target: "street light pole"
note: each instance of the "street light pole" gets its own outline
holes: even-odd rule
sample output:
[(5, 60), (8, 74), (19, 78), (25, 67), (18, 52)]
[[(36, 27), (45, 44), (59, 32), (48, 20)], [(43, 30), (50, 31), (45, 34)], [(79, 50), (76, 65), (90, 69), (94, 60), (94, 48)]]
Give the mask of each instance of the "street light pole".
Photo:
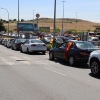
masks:
[(64, 23), (64, 2), (65, 2), (67, 1), (62, 1), (63, 3), (63, 13), (62, 24), (62, 30), (64, 33), (63, 21)]
[(17, 27), (18, 37), (19, 39), (19, 0), (18, 1), (18, 22)]
[(33, 10), (33, 25), (34, 23), (34, 11), (36, 10)]
[(77, 13), (79, 12), (76, 12), (76, 20), (75, 31), (77, 28)]
[(9, 35), (9, 13), (7, 9), (6, 8), (2, 8), (0, 9), (5, 9), (7, 11), (8, 15), (8, 37)]
[(53, 36), (53, 43), (52, 47), (55, 47), (56, 44), (54, 43), (56, 42), (55, 39), (56, 27), (56, 0), (54, 2), (54, 23)]

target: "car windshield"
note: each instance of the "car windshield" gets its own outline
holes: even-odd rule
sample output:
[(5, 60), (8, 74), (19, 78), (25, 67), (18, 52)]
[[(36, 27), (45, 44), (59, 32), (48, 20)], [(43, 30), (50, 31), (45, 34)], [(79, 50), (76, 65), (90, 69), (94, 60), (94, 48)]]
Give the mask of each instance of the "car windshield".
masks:
[(45, 37), (46, 40), (50, 40), (51, 37)]
[(40, 40), (31, 40), (31, 43), (44, 43)]
[(89, 49), (98, 48), (96, 46), (89, 42), (76, 42), (76, 46), (81, 49)]
[(25, 39), (19, 39), (18, 38), (17, 43), (21, 42), (25, 42), (27, 40)]

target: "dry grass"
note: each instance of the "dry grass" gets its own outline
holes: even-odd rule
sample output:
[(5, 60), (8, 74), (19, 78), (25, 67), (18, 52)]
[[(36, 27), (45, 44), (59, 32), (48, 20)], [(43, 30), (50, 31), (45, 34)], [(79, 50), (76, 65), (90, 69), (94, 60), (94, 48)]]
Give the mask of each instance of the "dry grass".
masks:
[[(100, 23), (95, 23), (87, 21), (82, 20), (78, 20), (77, 24), (75, 21), (75, 19), (66, 19), (68, 20), (67, 22), (65, 18), (64, 23), (64, 29), (65, 31), (71, 29), (75, 29), (80, 31), (84, 31), (91, 30), (91, 31), (95, 30), (95, 27), (93, 27), (99, 25), (100, 27)], [(41, 18), (40, 20), (39, 18), (38, 24), (39, 22), (39, 26), (43, 26), (50, 27), (51, 31), (53, 30), (53, 19), (47, 18)], [(61, 30), (62, 28), (62, 20), (61, 19), (57, 19), (56, 22), (56, 27), (60, 28)], [(12, 23), (10, 21), (9, 26), (9, 30), (13, 30), (16, 29), (16, 24), (17, 26), (16, 22)], [(6, 24), (3, 25), (7, 28), (8, 26), (7, 22)], [(27, 21), (25, 22), (32, 23), (32, 21), (31, 21)], [(36, 24), (36, 21), (35, 22)]]

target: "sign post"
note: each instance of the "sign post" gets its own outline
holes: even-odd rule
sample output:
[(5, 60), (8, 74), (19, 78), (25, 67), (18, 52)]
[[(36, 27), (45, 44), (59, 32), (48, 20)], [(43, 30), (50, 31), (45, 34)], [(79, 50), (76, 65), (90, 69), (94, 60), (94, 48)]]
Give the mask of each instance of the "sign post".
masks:
[(37, 19), (37, 27), (38, 25), (38, 19), (40, 16), (41, 15), (37, 13), (36, 15)]

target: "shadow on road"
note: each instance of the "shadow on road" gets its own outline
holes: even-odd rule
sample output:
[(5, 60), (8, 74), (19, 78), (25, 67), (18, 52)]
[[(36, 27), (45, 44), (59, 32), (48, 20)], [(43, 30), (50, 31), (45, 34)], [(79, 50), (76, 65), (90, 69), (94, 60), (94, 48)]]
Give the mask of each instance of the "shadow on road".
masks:
[(84, 69), (89, 69), (88, 65), (83, 63), (77, 63), (76, 65), (72, 66), (69, 65), (68, 62), (60, 59), (55, 59), (54, 61), (55, 63), (59, 63), (65, 66), (77, 68)]
[(100, 76), (96, 76), (91, 73), (88, 74), (92, 77), (100, 80)]

